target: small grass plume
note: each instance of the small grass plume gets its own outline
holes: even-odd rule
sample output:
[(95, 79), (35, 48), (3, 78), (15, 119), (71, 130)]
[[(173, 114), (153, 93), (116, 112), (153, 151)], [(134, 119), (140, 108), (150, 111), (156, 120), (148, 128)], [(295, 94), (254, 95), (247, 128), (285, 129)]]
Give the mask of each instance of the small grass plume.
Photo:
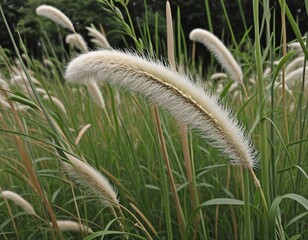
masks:
[(22, 197), (18, 194), (14, 192), (7, 190), (6, 191), (2, 191), (0, 194), (1, 197), (6, 200), (10, 200), (14, 202), (14, 204), (15, 204), (20, 207), (28, 214), (33, 215), (37, 215), (32, 205)]
[(65, 40), (67, 44), (68, 44), (80, 50), (85, 53), (86, 52), (88, 51), (88, 47), (87, 44), (84, 39), (81, 35), (77, 33), (75, 33), (67, 35)]
[(195, 29), (190, 32), (189, 36), (190, 40), (202, 43), (203, 45), (207, 47), (210, 52), (215, 56), (221, 65), (224, 70), (229, 74), (232, 79), (242, 84), (243, 80), (243, 76), (242, 71), (236, 60), (235, 60), (233, 56), (227, 48), (221, 41), (219, 38), (218, 38), (212, 33), (206, 30), (202, 29)]
[[(86, 233), (88, 234), (93, 233), (93, 230), (90, 228), (80, 223), (70, 220), (57, 220), (57, 223), (61, 232), (69, 231), (80, 232)], [(51, 227), (51, 222), (50, 225)]]
[(75, 32), (74, 26), (73, 25), (71, 21), (63, 12), (56, 8), (52, 6), (46, 5), (40, 5), (36, 10), (37, 15), (46, 17), (47, 18), (51, 20), (65, 28), (69, 29), (70, 31)]
[(89, 194), (93, 194), (99, 197), (101, 202), (108, 207), (117, 206), (119, 203), (117, 198), (117, 194), (114, 189), (106, 178), (96, 170), (88, 164), (69, 154), (65, 154), (69, 160), (71, 164), (66, 162), (62, 162), (63, 169), (72, 181), (76, 183)]
[(88, 31), (88, 35), (92, 37), (92, 38), (93, 39), (89, 40), (98, 46), (102, 48), (111, 48), (111, 47), (108, 41), (104, 35), (96, 29), (92, 27), (86, 27), (87, 31)]

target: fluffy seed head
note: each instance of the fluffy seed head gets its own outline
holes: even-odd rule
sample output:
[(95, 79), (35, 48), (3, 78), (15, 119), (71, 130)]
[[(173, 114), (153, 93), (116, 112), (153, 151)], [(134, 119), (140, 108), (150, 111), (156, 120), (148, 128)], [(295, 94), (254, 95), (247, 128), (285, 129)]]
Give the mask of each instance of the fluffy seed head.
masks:
[(64, 105), (58, 98), (51, 96), (49, 97), (48, 95), (44, 95), (43, 98), (43, 99), (48, 100), (50, 100), (51, 98), (52, 101), (62, 112), (63, 113), (66, 115), (67, 113)]
[(111, 47), (109, 43), (104, 35), (94, 28), (90, 27), (86, 27), (86, 28), (88, 31), (88, 35), (94, 38), (90, 40), (92, 42), (103, 48), (105, 48), (110, 49)]
[(70, 62), (66, 70), (65, 77), (67, 81), (81, 84), (85, 84), (92, 81), (106, 81), (113, 85), (117, 85), (128, 90), (144, 95), (156, 104), (165, 108), (178, 119), (194, 128), (199, 129), (204, 137), (230, 159), (232, 163), (241, 165), (252, 169), (257, 161), (255, 152), (250, 140), (246, 135), (244, 130), (241, 125), (224, 106), (222, 106), (216, 98), (202, 88), (195, 85), (186, 77), (172, 71), (160, 63), (145, 59), (137, 55), (114, 50), (101, 50), (81, 55)]
[(105, 102), (101, 92), (97, 83), (95, 82), (90, 82), (86, 85), (90, 96), (95, 104), (101, 108), (101, 109), (105, 109)]
[(227, 79), (228, 78), (226, 74), (224, 73), (215, 73), (211, 75), (210, 79), (213, 80)]
[(193, 29), (189, 35), (190, 40), (195, 41), (201, 43), (206, 46), (211, 53), (215, 56), (221, 65), (224, 70), (229, 74), (232, 79), (241, 83), (242, 83), (243, 79), (243, 76), (242, 71), (240, 67), (236, 61), (233, 56), (223, 43), (215, 35), (210, 32), (206, 30), (200, 29)]
[(69, 44), (85, 53), (86, 52), (88, 51), (88, 48), (86, 43), (84, 39), (81, 35), (77, 33), (75, 33), (67, 35), (65, 40), (67, 44)]
[(2, 191), (0, 194), (4, 199), (13, 201), (16, 205), (20, 207), (28, 214), (33, 215), (37, 215), (31, 204), (28, 202), (26, 200), (16, 193), (11, 191)]
[(73, 25), (71, 21), (63, 12), (56, 8), (52, 6), (46, 5), (40, 5), (36, 10), (36, 14), (40, 16), (43, 16), (49, 19), (65, 28), (69, 29), (70, 31), (75, 32), (74, 26)]
[(71, 164), (66, 162), (62, 162), (63, 169), (71, 179), (73, 181), (86, 191), (87, 193), (97, 195), (105, 206), (110, 207), (118, 204), (117, 194), (114, 189), (110, 184), (107, 178), (106, 178), (96, 170), (88, 164), (84, 162), (69, 154), (65, 154), (69, 160)]
[[(68, 220), (57, 220), (57, 223), (60, 231), (63, 232), (68, 231), (81, 232), (89, 234), (94, 232), (93, 231), (91, 228), (90, 228), (80, 223), (74, 221)], [(52, 223), (50, 223), (50, 226), (52, 226)]]

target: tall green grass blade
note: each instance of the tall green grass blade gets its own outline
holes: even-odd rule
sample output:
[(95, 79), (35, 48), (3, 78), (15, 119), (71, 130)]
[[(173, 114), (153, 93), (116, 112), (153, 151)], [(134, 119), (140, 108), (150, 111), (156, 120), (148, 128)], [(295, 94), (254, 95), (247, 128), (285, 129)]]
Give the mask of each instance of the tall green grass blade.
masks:
[(279, 213), (280, 205), (281, 201), (284, 199), (290, 199), (295, 201), (300, 204), (308, 211), (308, 199), (307, 199), (300, 195), (291, 193), (289, 193), (281, 196), (277, 196), (272, 203), (270, 207), (268, 220), (269, 219), (268, 225), (269, 239), (276, 239), (276, 225), (277, 221), (276, 218)]

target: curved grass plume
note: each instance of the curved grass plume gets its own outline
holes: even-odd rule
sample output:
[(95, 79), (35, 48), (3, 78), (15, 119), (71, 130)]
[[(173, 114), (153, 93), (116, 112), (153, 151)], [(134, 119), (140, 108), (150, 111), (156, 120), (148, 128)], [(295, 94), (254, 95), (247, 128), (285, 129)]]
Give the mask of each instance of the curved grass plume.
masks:
[(221, 41), (219, 38), (218, 38), (212, 33), (206, 30), (200, 29), (195, 29), (190, 32), (189, 36), (190, 40), (195, 41), (201, 43), (206, 46), (211, 53), (215, 56), (221, 65), (224, 70), (229, 74), (232, 79), (238, 82), (242, 83), (243, 81), (243, 76), (242, 71), (236, 60), (235, 60), (233, 56), (227, 48)]
[(14, 192), (6, 190), (7, 191), (3, 191), (0, 193), (0, 197), (4, 198), (2, 199), (10, 200), (16, 204), (16, 205), (20, 207), (28, 214), (33, 215), (37, 215), (32, 205), (22, 197), (18, 194)]
[(212, 145), (220, 149), (223, 155), (230, 159), (231, 163), (239, 165), (248, 168), (253, 175), (256, 184), (259, 184), (252, 170), (256, 165), (258, 161), (255, 150), (252, 145), (250, 138), (246, 135), (242, 125), (234, 118), (229, 110), (225, 107), (213, 96), (202, 88), (194, 84), (186, 77), (171, 71), (160, 63), (139, 56), (135, 54), (112, 50), (102, 50), (87, 53), (79, 56), (71, 61), (67, 67), (65, 77), (68, 82), (72, 82), (80, 84), (86, 84), (92, 81), (106, 81), (112, 85), (117, 85), (121, 87), (145, 96), (156, 104), (165, 108), (178, 119), (201, 131), (203, 137), (209, 141)]
[(72, 32), (76, 32), (75, 31), (74, 27), (71, 21), (63, 12), (56, 8), (52, 6), (46, 5), (40, 5), (36, 10), (36, 14), (40, 16), (43, 16), (51, 20), (65, 28), (66, 28), (72, 31)]
[(84, 162), (69, 154), (65, 154), (69, 160), (71, 164), (66, 162), (62, 161), (62, 165), (64, 170), (73, 182), (77, 184), (88, 193), (93, 194), (99, 197), (101, 202), (108, 207), (117, 206), (119, 203), (117, 198), (117, 194), (113, 187), (110, 184), (107, 178), (106, 178), (92, 167), (88, 164)]

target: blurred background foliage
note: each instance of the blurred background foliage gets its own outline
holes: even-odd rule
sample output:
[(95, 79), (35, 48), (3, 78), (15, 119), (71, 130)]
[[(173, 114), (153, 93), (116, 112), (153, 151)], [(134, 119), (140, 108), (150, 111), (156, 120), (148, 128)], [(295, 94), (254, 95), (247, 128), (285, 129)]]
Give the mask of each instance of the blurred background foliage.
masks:
[[(117, 32), (121, 30), (114, 20), (102, 7), (97, 0), (2, 0), (0, 2), (5, 13), (11, 28), (19, 32), (30, 54), (39, 57), (42, 51), (40, 41), (45, 32), (52, 44), (56, 46), (61, 46), (68, 31), (56, 26), (53, 22), (35, 14), (36, 7), (42, 4), (49, 4), (63, 11), (73, 22), (77, 31), (84, 36), (87, 41), (85, 27), (93, 23), (97, 27), (104, 30), (110, 43), (114, 47), (124, 47), (123, 36)], [(231, 36), (226, 17), (223, 11), (223, 6), (225, 6), (236, 40), (239, 41), (245, 33), (252, 25), (252, 0), (172, 0), (170, 1), (173, 12), (173, 17), (176, 18), (176, 14), (179, 9), (181, 16), (181, 22), (184, 32), (188, 35), (192, 29), (198, 27), (208, 29), (210, 28), (206, 14), (206, 2), (208, 3), (213, 27), (213, 32), (227, 44), (231, 43)], [(130, 0), (128, 6), (132, 18), (136, 27), (136, 32), (143, 27), (145, 16), (145, 7), (147, 10), (150, 31), (154, 31), (155, 27), (155, 15), (158, 15), (159, 28), (158, 30), (161, 35), (161, 39), (165, 39), (165, 0)], [(304, 0), (287, 0), (287, 3), (301, 30), (302, 34), (306, 33), (308, 29), (308, 18), (306, 13)], [(278, 0), (270, 0), (270, 7), (276, 9), (276, 16), (272, 16), (273, 24), (276, 24), (276, 36), (280, 36), (281, 27), (280, 20), (280, 9)], [(1, 29), (0, 43), (3, 48), (12, 49), (11, 42), (1, 18), (0, 20), (0, 31)], [(291, 28), (287, 23), (288, 41), (295, 38)], [(249, 37), (253, 38), (253, 32), (251, 29)], [(277, 42), (281, 41), (277, 37)]]

